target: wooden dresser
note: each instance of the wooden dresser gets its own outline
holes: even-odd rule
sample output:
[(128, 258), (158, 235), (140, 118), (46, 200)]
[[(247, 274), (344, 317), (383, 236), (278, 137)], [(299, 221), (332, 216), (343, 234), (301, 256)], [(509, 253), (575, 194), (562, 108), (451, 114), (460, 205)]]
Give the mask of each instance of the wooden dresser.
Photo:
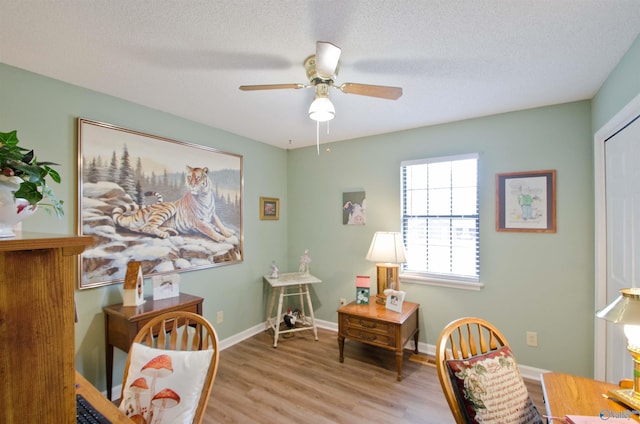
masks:
[(89, 236), (67, 236), (38, 233), (23, 233), (14, 238), (0, 239), (0, 423), (14, 424), (47, 422), (65, 424), (75, 423), (75, 349), (74, 338), (75, 308), (74, 301), (76, 256), (94, 241)]
[(369, 304), (357, 304), (353, 302), (338, 309), (338, 337), (340, 362), (344, 362), (344, 342), (346, 338), (386, 349), (396, 351), (397, 380), (401, 382), (402, 374), (403, 348), (410, 338), (414, 338), (414, 352), (418, 354), (419, 316), (419, 304), (405, 301), (402, 307), (402, 312), (396, 312), (386, 309), (385, 305), (377, 304), (372, 296)]

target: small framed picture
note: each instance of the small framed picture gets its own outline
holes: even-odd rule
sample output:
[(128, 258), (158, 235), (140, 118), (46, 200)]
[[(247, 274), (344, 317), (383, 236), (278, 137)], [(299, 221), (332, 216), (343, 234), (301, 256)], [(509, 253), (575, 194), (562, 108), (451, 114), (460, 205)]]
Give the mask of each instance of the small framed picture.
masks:
[(260, 220), (279, 220), (279, 199), (277, 198), (260, 197)]
[(397, 312), (401, 312), (403, 303), (406, 293), (407, 292), (401, 291), (392, 291), (386, 298), (386, 309), (388, 309)]
[(158, 275), (152, 277), (153, 291), (153, 300), (159, 300), (169, 298), (178, 297), (180, 293), (179, 292), (179, 284), (180, 278), (178, 274)]

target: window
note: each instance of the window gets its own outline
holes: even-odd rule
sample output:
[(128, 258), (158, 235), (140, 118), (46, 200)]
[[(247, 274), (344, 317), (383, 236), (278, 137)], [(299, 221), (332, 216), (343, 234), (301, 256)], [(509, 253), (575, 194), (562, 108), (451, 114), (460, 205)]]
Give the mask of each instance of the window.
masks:
[(401, 162), (402, 197), (402, 229), (408, 262), (403, 267), (402, 279), (406, 281), (423, 282), (433, 284), (478, 289), (482, 286), (479, 281), (479, 248), (480, 244), (479, 229), (478, 154), (471, 154)]

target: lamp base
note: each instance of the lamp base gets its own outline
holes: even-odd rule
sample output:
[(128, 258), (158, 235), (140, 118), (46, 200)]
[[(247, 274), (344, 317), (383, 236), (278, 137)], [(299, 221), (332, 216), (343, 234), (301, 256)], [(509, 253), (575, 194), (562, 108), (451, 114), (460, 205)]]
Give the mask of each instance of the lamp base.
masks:
[(608, 396), (621, 403), (622, 403), (631, 409), (636, 411), (640, 411), (640, 399), (633, 396), (634, 389), (617, 389), (613, 390), (609, 390), (607, 393)]
[(377, 286), (376, 303), (382, 304), (386, 304), (386, 297), (383, 291), (389, 288), (396, 290), (399, 290), (399, 285), (398, 272), (399, 266), (398, 264), (382, 263), (377, 264)]

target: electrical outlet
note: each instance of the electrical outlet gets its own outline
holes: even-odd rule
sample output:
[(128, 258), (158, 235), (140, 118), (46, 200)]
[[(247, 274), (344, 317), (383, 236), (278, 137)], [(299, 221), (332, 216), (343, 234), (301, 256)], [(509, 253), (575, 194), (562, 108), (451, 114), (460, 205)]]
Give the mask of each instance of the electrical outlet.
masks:
[(537, 332), (526, 331), (526, 341), (527, 345), (533, 347), (537, 347), (538, 345), (538, 337)]
[(223, 311), (219, 311), (217, 312), (216, 321), (218, 324), (223, 322)]
[(346, 298), (340, 298), (339, 303), (341, 307), (345, 305), (346, 305)]

